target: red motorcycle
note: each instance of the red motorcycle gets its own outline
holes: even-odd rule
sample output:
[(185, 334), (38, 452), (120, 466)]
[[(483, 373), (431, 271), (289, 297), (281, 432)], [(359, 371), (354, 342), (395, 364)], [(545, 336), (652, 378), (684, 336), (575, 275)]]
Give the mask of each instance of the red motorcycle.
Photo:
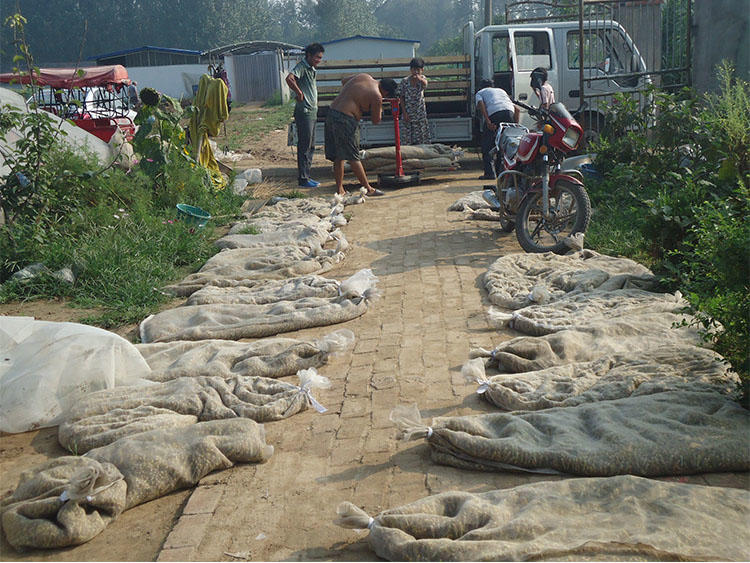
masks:
[(515, 105), (524, 108), (541, 123), (541, 131), (530, 131), (525, 127), (512, 123), (500, 124), (496, 135), (494, 160), (497, 179), (495, 189), (484, 191), (484, 198), (500, 215), (501, 228), (507, 233), (515, 229), (519, 244), (526, 252), (567, 252), (570, 248), (564, 239), (578, 233), (585, 233), (590, 220), (591, 206), (580, 172), (561, 168), (566, 154), (576, 149), (583, 136), (583, 129), (561, 102), (552, 104), (548, 110), (534, 108), (514, 100)]

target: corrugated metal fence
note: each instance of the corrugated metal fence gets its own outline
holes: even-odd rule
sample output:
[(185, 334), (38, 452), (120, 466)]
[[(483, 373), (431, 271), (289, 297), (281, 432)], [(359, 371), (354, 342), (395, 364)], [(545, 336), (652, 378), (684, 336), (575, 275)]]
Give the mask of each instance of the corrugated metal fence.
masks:
[(234, 56), (234, 67), (235, 71), (233, 97), (237, 102), (265, 101), (284, 89), (284, 78), (297, 59), (284, 55), (280, 52), (265, 52), (253, 54)]

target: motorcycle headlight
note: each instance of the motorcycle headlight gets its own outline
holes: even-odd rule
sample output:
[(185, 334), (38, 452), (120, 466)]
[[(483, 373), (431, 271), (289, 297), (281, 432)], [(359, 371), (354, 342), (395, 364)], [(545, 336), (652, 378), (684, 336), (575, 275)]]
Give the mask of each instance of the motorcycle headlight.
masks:
[(573, 150), (577, 145), (579, 141), (580, 135), (578, 131), (572, 128), (568, 128), (565, 133), (562, 139), (562, 143), (567, 147)]

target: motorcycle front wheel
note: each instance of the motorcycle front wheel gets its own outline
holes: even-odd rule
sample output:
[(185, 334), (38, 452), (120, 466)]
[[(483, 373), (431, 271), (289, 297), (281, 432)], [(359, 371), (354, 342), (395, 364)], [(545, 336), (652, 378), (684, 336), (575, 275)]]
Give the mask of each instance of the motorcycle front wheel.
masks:
[(545, 219), (542, 212), (542, 196), (540, 192), (529, 193), (520, 205), (516, 220), (516, 233), (519, 244), (525, 251), (534, 253), (553, 252), (560, 254), (567, 252), (571, 248), (564, 242), (565, 238), (577, 233), (586, 231), (590, 220), (591, 212), (590, 201), (584, 187), (561, 179), (550, 192), (549, 203), (549, 216)]

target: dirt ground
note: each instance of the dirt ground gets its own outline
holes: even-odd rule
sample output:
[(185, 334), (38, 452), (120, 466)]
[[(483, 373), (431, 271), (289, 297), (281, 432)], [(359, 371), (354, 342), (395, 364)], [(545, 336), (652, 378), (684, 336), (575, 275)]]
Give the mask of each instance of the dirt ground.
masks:
[[(350, 328), (358, 337), (353, 352), (319, 369), (333, 384), (315, 396), (329, 410), (324, 415), (311, 410), (281, 421), (266, 424), (267, 440), (276, 450), (267, 464), (243, 465), (209, 475), (195, 489), (177, 492), (127, 511), (92, 541), (71, 549), (17, 553), (4, 542), (0, 544), (3, 561), (185, 561), (378, 560), (366, 545), (366, 534), (333, 526), (337, 503), (348, 500), (372, 514), (436, 493), (456, 489), (477, 492), (564, 477), (518, 473), (487, 473), (461, 470), (432, 463), (425, 442), (401, 443), (387, 415), (396, 404), (417, 403), (424, 417), (488, 412), (490, 408), (459, 373), (471, 347), (491, 347), (514, 335), (509, 331), (497, 331), (488, 324), (486, 295), (479, 285), (480, 276), (500, 255), (520, 251), (513, 234), (502, 233), (497, 224), (466, 220), (462, 213), (449, 213), (446, 208), (462, 195), (480, 188), (480, 163), (476, 154), (468, 154), (460, 171), (440, 173), (425, 178), (419, 186), (393, 191), (346, 210), (353, 216), (343, 230), (352, 247), (346, 260), (325, 276), (340, 280), (367, 266), (379, 277), (383, 295), (364, 316), (335, 327), (309, 329), (285, 335), (296, 338), (318, 337), (336, 328)], [(45, 460), (66, 453), (57, 445), (55, 428), (0, 437), (0, 497), (12, 491), (21, 472)], [(265, 176), (295, 185), (296, 161), (286, 143), (286, 132), (275, 132), (249, 148), (251, 157), (233, 164), (236, 168), (261, 167)], [(26, 314), (49, 320), (73, 320), (82, 313), (61, 303), (35, 303), (0, 306), (0, 314)], [(750, 488), (748, 474), (711, 474), (669, 479), (702, 484)], [(323, 183), (316, 193), (331, 194), (335, 191), (329, 167), (319, 153), (315, 155), (313, 176)], [(123, 327), (122, 334), (132, 334), (132, 327)]]

